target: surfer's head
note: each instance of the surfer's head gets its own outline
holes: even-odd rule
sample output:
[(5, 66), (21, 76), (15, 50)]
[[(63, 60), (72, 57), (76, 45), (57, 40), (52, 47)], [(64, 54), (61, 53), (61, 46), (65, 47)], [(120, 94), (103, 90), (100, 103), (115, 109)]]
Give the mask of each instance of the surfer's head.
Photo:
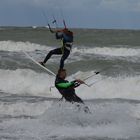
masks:
[(60, 78), (65, 79), (67, 74), (66, 71), (66, 69), (59, 69), (58, 72), (58, 74), (57, 74)]

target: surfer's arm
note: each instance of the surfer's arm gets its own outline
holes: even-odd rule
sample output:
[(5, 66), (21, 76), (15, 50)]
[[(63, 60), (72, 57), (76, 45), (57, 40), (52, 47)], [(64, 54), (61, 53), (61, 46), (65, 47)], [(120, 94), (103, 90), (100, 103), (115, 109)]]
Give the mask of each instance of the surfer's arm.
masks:
[(63, 33), (63, 30), (52, 30), (51, 26), (50, 25), (49, 23), (48, 26), (51, 33), (61, 33), (59, 32)]
[(66, 89), (74, 86), (74, 82), (69, 82), (65, 83), (59, 83), (55, 85), (59, 88), (61, 88)]
[(63, 89), (71, 88), (75, 88), (79, 86), (84, 83), (84, 82), (78, 79), (76, 80), (75, 80), (71, 82), (63, 83), (59, 83), (55, 85), (59, 88), (65, 88)]
[(57, 31), (52, 30), (52, 27), (51, 29), (50, 24), (48, 24), (49, 29), (51, 33), (56, 33)]

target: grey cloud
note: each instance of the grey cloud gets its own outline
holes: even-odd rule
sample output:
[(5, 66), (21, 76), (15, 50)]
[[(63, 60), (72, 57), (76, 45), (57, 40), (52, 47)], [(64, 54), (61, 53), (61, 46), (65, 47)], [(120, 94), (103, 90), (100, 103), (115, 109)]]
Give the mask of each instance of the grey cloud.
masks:
[(58, 23), (62, 23), (62, 17), (60, 14), (60, 9), (62, 9), (65, 18), (71, 26), (76, 27), (86, 26), (89, 27), (116, 27), (117, 25), (121, 25), (117, 27), (119, 27), (127, 25), (131, 24), (140, 27), (139, 13), (140, 11), (140, 0), (0, 0), (0, 19), (1, 17), (0, 25), (3, 24), (11, 24), (24, 25), (35, 24), (35, 23), (44, 25), (45, 21), (43, 16), (41, 13), (41, 9), (43, 9), (46, 13), (49, 19), (53, 18), (52, 17), (52, 13), (56, 14), (56, 18), (61, 21)]
[(108, 9), (118, 11), (120, 10), (125, 11), (140, 11), (140, 0), (3, 0), (2, 2), (1, 0), (1, 5), (3, 4), (12, 5), (10, 6), (19, 5), (23, 5), (21, 4), (32, 6), (43, 8), (51, 8), (56, 9), (61, 8), (69, 10), (69, 9), (73, 10), (77, 9), (81, 10), (88, 9), (97, 9), (95, 8), (102, 9)]
[(119, 11), (117, 12), (122, 11), (128, 12), (131, 11), (140, 11), (140, 1), (138, 0), (101, 0), (100, 7), (104, 8), (105, 9), (109, 9), (113, 11)]

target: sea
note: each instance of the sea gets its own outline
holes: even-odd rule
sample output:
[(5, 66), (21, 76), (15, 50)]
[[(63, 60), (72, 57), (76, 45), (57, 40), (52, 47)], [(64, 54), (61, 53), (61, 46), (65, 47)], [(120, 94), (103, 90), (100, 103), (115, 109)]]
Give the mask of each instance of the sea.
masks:
[[(86, 79), (85, 82), (87, 85), (82, 85), (76, 88), (76, 94), (85, 101), (85, 105), (90, 108), (90, 113), (86, 113), (83, 108), (84, 107), (77, 108), (77, 104), (73, 104), (60, 100), (61, 96), (54, 86), (55, 77), (34, 63), (24, 52), (28, 53), (35, 61), (43, 61), (49, 51), (55, 48), (61, 47), (61, 41), (55, 39), (55, 35), (49, 32), (48, 28), (35, 26), (33, 27), (0, 27), (0, 140), (140, 140), (140, 30), (99, 29), (71, 29), (74, 34), (74, 43), (69, 57), (65, 62), (65, 68), (67, 71), (67, 80), (71, 81), (77, 79)], [(55, 56), (50, 58), (46, 64), (46, 67), (56, 74), (59, 68), (61, 55)], [(101, 72), (98, 74), (95, 72)]]

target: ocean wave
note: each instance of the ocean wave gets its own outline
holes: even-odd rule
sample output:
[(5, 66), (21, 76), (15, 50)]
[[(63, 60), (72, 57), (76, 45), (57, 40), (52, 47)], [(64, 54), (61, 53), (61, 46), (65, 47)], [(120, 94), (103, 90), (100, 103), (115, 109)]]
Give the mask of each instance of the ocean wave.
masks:
[[(9, 114), (12, 112), (12, 108), (15, 111), (13, 117), (15, 116), (15, 118), (11, 120), (7, 121), (2, 121), (0, 125), (2, 132), (0, 136), (1, 137), (15, 139), (29, 139), (45, 139), (50, 140), (54, 139), (59, 140), (71, 139), (75, 140), (80, 139), (85, 139), (89, 140), (94, 139), (124, 139), (128, 140), (133, 139), (139, 139), (140, 137), (139, 128), (140, 130), (139, 122), (139, 118), (138, 118), (132, 114), (136, 112), (134, 111), (140, 112), (140, 106), (137, 106), (137, 104), (133, 104), (125, 102), (125, 101), (121, 103), (116, 101), (112, 102), (109, 102), (102, 100), (102, 102), (98, 102), (95, 100), (88, 104), (92, 112), (91, 114), (88, 114), (83, 111), (78, 110), (74, 104), (64, 103), (59, 104), (55, 103), (45, 111), (34, 119), (23, 119), (25, 118), (17, 119), (15, 115), (20, 113), (20, 106), (28, 115), (28, 106), (31, 109), (33, 105), (29, 104), (26, 106), (21, 104), (18, 108), (18, 104), (13, 105), (11, 106), (5, 105), (8, 109), (10, 111)], [(30, 115), (34, 116), (34, 112), (36, 114), (44, 110), (44, 106), (42, 110), (41, 105), (37, 105), (36, 112), (32, 110)]]
[[(0, 106), (0, 113), (2, 118), (2, 114), (4, 116), (8, 115), (6, 116), (12, 116), (14, 118), (15, 116), (15, 118), (19, 116), (31, 116), (31, 117), (43, 114), (47, 108), (48, 109), (51, 106), (52, 102), (53, 101), (44, 101), (37, 103), (39, 102), (29, 103), (24, 101), (24, 97), (23, 96), (23, 100), (22, 102), (20, 97), (20, 102), (16, 102), (9, 104), (5, 104), (5, 102), (2, 103), (1, 101)], [(9, 99), (10, 101), (10, 96)], [(11, 99), (12, 100), (14, 97)], [(7, 99), (8, 101), (8, 98)]]
[[(55, 85), (54, 84), (55, 77), (49, 75), (45, 73), (38, 73), (28, 69), (18, 69), (16, 70), (0, 70), (0, 90), (1, 90), (7, 93), (22, 95), (28, 95), (45, 96), (60, 97), (60, 95), (56, 89), (54, 87), (50, 92), (50, 87)], [(115, 77), (115, 78), (103, 76), (99, 74), (95, 77), (92, 77), (85, 82), (89, 84), (96, 82), (90, 87), (85, 86), (87, 85), (82, 85), (76, 89), (77, 94), (84, 99), (105, 98), (118, 98), (135, 99), (139, 99), (140, 101), (140, 93), (139, 95), (140, 87), (140, 76), (128, 77), (130, 76), (124, 77)], [(70, 80), (74, 80), (73, 75), (72, 75), (67, 78)]]
[[(115, 48), (115, 47), (85, 47), (87, 46), (83, 47), (79, 46), (80, 47), (73, 47), (71, 54), (74, 55), (76, 53), (80, 53), (80, 55), (85, 55), (89, 54), (90, 55), (92, 54), (106, 56), (120, 56), (124, 57), (131, 56), (140, 56), (140, 49), (136, 48), (128, 48), (121, 46)], [(42, 45), (29, 42), (22, 42), (6, 41), (0, 41), (0, 51), (9, 51), (13, 52), (28, 51), (28, 52), (30, 51), (34, 51), (38, 50), (43, 51), (51, 51), (49, 50), (54, 49), (54, 47)]]
[(49, 97), (50, 93), (50, 89), (49, 89), (52, 84), (54, 80), (55, 79), (45, 73), (37, 73), (32, 70), (28, 69), (19, 69), (15, 70), (0, 70), (0, 78), (1, 76), (0, 83), (0, 90), (5, 91), (3, 92), (9, 93), (21, 95), (37, 95), (41, 96), (41, 95), (45, 96), (47, 94)]
[(125, 56), (123, 57), (132, 56), (140, 56), (140, 49), (124, 48), (122, 46), (122, 48), (106, 47), (92, 47), (94, 48), (86, 47), (80, 48), (79, 46), (78, 48), (76, 47), (72, 49), (73, 53), (77, 53), (77, 52), (81, 54), (95, 54), (99, 55), (114, 56)]
[(42, 50), (46, 50), (51, 48), (49, 46), (41, 45), (33, 43), (27, 42), (21, 42), (7, 41), (0, 41), (0, 51), (8, 51), (13, 52), (28, 51)]

